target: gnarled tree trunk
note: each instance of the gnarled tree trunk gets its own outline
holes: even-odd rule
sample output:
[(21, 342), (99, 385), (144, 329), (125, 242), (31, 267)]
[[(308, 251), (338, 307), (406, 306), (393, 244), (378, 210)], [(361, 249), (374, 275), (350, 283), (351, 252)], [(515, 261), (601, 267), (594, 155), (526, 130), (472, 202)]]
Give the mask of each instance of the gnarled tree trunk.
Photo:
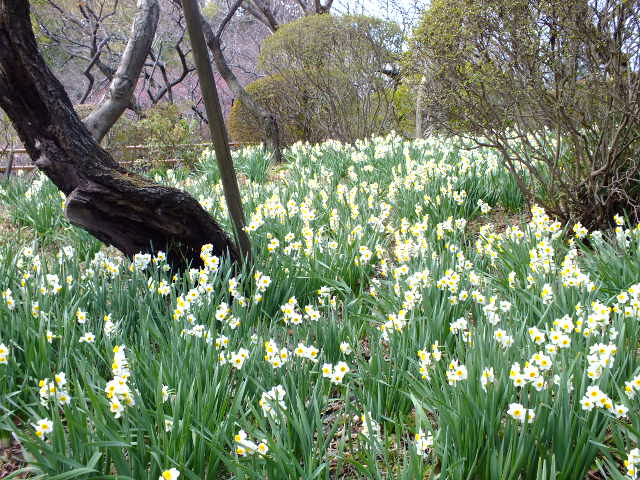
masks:
[(229, 255), (234, 262), (238, 257), (235, 247), (226, 234), (192, 196), (179, 190), (159, 185), (121, 168), (106, 151), (101, 148), (77, 115), (63, 87), (48, 68), (38, 50), (29, 16), (28, 0), (0, 0), (0, 106), (8, 115), (35, 165), (47, 175), (67, 197), (65, 213), (71, 222), (85, 229), (99, 239), (114, 246), (130, 257), (136, 253), (164, 250), (172, 266), (181, 268), (191, 261), (198, 263), (201, 245), (207, 243), (214, 244), (214, 255)]

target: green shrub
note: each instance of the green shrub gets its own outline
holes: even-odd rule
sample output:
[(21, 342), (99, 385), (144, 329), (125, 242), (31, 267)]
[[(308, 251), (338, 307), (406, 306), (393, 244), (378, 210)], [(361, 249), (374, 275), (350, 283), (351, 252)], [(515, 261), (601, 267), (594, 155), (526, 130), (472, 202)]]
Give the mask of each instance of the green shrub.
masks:
[[(182, 160), (185, 164), (192, 165), (201, 149), (191, 145), (202, 141), (194, 123), (186, 118), (177, 105), (169, 103), (162, 103), (154, 106), (144, 112), (143, 118), (139, 120), (131, 115), (123, 115), (109, 132), (106, 142), (106, 146), (111, 149), (115, 157), (121, 161), (130, 161), (142, 158), (147, 160), (152, 165), (157, 165), (166, 160), (175, 159)], [(123, 146), (145, 145), (151, 147), (147, 150), (123, 150)]]
[(640, 49), (640, 24), (627, 20), (640, 18), (640, 4), (636, 2), (542, 2), (527, 0), (502, 0), (493, 2), (460, 0), (434, 0), (425, 12), (412, 40), (408, 67), (413, 67), (415, 73), (426, 77), (425, 108), (436, 128), (451, 134), (473, 137), (478, 146), (492, 146), (498, 150), (526, 198), (537, 202), (565, 222), (580, 222), (591, 229), (611, 225), (614, 213), (625, 211), (634, 219), (640, 218), (640, 191), (637, 180), (640, 175), (640, 115), (640, 77), (638, 73), (638, 53)]
[[(271, 75), (257, 80), (247, 85), (246, 90), (259, 103), (270, 112), (275, 112), (278, 118), (282, 144), (291, 144), (305, 139), (304, 133), (297, 124), (294, 117), (296, 113), (287, 108), (287, 102), (283, 101), (282, 92), (287, 80), (281, 75)], [(264, 128), (248, 108), (240, 101), (235, 101), (230, 111), (227, 122), (230, 139), (235, 142), (244, 143), (259, 143), (263, 141), (265, 136)]]
[(304, 139), (313, 142), (328, 138), (332, 138), (349, 142), (375, 134), (385, 133), (396, 127), (394, 97), (398, 82), (397, 76), (388, 74), (399, 58), (402, 38), (398, 27), (393, 23), (365, 16), (347, 16), (311, 15), (284, 25), (263, 43), (258, 64), (265, 72), (278, 79), (278, 87), (274, 92), (275, 102), (274, 111), (286, 126), (295, 125), (294, 131)]

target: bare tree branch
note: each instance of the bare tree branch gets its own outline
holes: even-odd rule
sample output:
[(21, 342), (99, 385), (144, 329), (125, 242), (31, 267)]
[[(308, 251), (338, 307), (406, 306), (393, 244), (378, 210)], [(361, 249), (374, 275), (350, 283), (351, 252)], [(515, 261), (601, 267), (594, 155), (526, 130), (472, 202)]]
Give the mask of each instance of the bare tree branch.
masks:
[(83, 104), (87, 99), (92, 91), (95, 79), (91, 73), (91, 71), (94, 66), (99, 60), (100, 55), (105, 44), (109, 41), (110, 37), (106, 37), (97, 46), (97, 50), (93, 58), (89, 64), (85, 69), (83, 73), (89, 81), (85, 93), (80, 100), (80, 104)]
[(244, 0), (236, 0), (234, 4), (230, 8), (226, 15), (221, 22), (215, 35), (220, 39), (226, 27), (237, 11), (242, 4)]
[(273, 33), (278, 29), (279, 25), (269, 6), (264, 3), (264, 0), (245, 0), (244, 8), (259, 21), (262, 23)]

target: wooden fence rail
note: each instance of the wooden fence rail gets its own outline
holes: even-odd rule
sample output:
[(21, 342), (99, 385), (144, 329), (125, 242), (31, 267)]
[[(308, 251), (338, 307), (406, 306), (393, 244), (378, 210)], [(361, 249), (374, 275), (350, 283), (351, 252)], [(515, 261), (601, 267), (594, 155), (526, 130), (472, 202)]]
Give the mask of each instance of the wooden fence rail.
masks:
[[(212, 147), (212, 143), (197, 143), (193, 144), (167, 145), (135, 145), (111, 147), (104, 149), (110, 152), (129, 151), (147, 151), (152, 149), (165, 148), (183, 149), (199, 147)], [(27, 151), (23, 148), (0, 150), (0, 159), (5, 155), (8, 159), (17, 155), (26, 155)], [(12, 171), (32, 171), (37, 168), (33, 165), (13, 165), (11, 168)], [(169, 159), (158, 162), (169, 165), (178, 163), (179, 159)], [(230, 143), (230, 148), (237, 148), (246, 144), (241, 143)], [(131, 165), (135, 163), (134, 161), (124, 161), (119, 164), (125, 166)], [(6, 172), (7, 167), (0, 165), (0, 173)]]
[[(22, 165), (18, 166), (13, 166), (11, 169), (12, 172), (24, 171), (28, 172), (38, 169), (33, 165)], [(168, 159), (157, 162), (159, 163), (170, 165), (176, 164), (181, 160), (175, 159)], [(132, 161), (127, 161), (118, 163), (122, 166), (127, 166), (136, 163)], [(0, 173), (4, 173), (8, 167), (0, 166)]]

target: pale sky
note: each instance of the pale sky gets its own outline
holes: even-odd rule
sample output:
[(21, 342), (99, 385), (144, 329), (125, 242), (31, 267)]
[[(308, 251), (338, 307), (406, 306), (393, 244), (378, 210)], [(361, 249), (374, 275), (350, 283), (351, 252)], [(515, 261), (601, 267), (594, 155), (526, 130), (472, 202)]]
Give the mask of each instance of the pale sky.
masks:
[(336, 10), (345, 13), (367, 14), (373, 16), (390, 19), (407, 26), (415, 22), (420, 11), (428, 4), (428, 0), (338, 0), (334, 5)]

